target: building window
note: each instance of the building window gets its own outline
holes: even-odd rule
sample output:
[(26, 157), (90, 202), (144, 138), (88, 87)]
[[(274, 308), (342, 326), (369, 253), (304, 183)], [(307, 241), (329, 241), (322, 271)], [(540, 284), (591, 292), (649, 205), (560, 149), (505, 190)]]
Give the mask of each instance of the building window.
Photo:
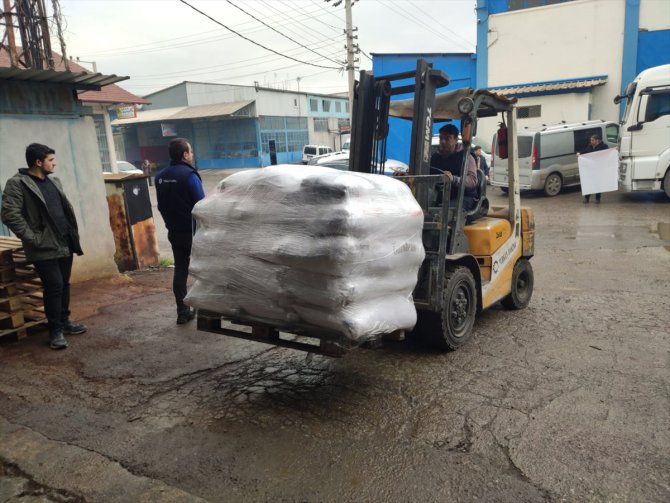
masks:
[(349, 102), (347, 102), (349, 101), (345, 102), (345, 112), (348, 113), (349, 113)]
[(310, 111), (315, 112), (319, 111), (318, 110), (318, 101), (319, 100), (311, 98), (313, 99), (310, 99)]
[(336, 113), (340, 113), (341, 111), (341, 102), (337, 101), (339, 102), (335, 102), (335, 111)]
[(517, 108), (517, 119), (534, 118), (541, 117), (541, 105), (535, 105), (531, 106), (523, 106)]
[(109, 151), (103, 115), (99, 114), (93, 114), (97, 140), (102, 167), (104, 172), (110, 172), (112, 171)]
[(331, 102), (328, 100), (322, 100), (322, 108), (323, 112), (330, 112), (330, 106)]
[(314, 121), (314, 131), (317, 132), (326, 132), (329, 130), (328, 127), (328, 119), (326, 118), (315, 118)]

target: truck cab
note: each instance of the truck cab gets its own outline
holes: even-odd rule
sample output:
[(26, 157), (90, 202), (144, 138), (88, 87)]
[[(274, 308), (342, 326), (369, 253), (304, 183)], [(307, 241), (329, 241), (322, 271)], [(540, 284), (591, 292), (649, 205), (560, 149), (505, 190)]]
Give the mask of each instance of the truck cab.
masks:
[(670, 199), (670, 65), (663, 65), (642, 71), (626, 88), (624, 94), (617, 96), (614, 101), (616, 105), (626, 99), (626, 105), (622, 122), (619, 143), (619, 187), (623, 192), (663, 190)]

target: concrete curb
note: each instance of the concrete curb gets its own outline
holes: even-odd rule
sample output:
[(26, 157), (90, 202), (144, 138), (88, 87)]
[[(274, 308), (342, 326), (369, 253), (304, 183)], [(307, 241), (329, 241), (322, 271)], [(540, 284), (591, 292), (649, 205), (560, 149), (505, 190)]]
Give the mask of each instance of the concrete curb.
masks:
[[(207, 501), (157, 480), (134, 475), (119, 464), (95, 452), (73, 445), (58, 441), (53, 441), (34, 431), (0, 418), (0, 467), (10, 466), (14, 483), (0, 485), (3, 491), (18, 491), (17, 494), (0, 494), (5, 499), (20, 496), (26, 484), (18, 482), (21, 478), (25, 478), (34, 485), (47, 489), (46, 494), (50, 493), (71, 498), (76, 501), (121, 502), (204, 502)], [(0, 475), (5, 470), (0, 469)]]

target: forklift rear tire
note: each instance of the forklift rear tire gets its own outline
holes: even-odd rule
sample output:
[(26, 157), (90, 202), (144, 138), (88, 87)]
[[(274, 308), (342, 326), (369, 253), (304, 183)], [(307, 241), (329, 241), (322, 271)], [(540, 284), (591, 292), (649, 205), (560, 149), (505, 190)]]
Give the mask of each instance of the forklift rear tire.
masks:
[(501, 304), (508, 309), (522, 309), (528, 306), (531, 299), (534, 285), (534, 276), (532, 267), (529, 261), (524, 258), (520, 258), (514, 266), (512, 277), (511, 293), (501, 301)]
[(455, 350), (467, 342), (472, 333), (477, 307), (477, 294), (474, 277), (469, 269), (463, 266), (458, 266), (446, 273), (443, 297), (443, 308), (440, 314), (426, 312), (422, 314), (418, 327), (425, 336), (429, 336), (430, 340), (434, 345), (443, 350)]

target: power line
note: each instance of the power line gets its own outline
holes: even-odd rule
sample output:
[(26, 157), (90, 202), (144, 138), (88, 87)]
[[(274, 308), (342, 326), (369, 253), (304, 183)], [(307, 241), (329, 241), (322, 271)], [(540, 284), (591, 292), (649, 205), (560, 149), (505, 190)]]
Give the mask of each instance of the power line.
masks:
[(422, 27), (442, 39), (451, 42), (456, 43), (466, 50), (470, 51), (471, 49), (470, 45), (471, 43), (445, 26), (440, 26), (441, 30), (443, 28), (455, 35), (462, 40), (468, 43), (467, 46), (458, 40), (451, 38), (446, 38), (443, 34), (432, 27), (428, 26), (412, 13), (391, 0), (377, 0), (377, 2), (384, 4), (396, 13), (414, 23)]
[(297, 59), (290, 56), (284, 55), (253, 40), (247, 37), (227, 26), (200, 10), (195, 7), (184, 0), (178, 0), (181, 2), (212, 21), (234, 33), (245, 40), (254, 44), (264, 49), (274, 53), (285, 58), (290, 59), (299, 63), (305, 64), (316, 67), (323, 68), (339, 70), (339, 67), (332, 67), (310, 63), (305, 62)]
[(226, 0), (226, 2), (254, 19), (265, 26), (287, 39), (306, 49), (315, 54), (334, 63), (339, 64), (339, 62), (335, 60), (329, 58), (317, 52), (294, 39), (276, 29), (242, 8), (236, 5), (230, 0)]
[[(86, 57), (121, 56), (169, 50), (181, 47), (185, 47), (232, 38), (236, 34), (228, 33), (221, 35), (199, 38), (205, 35), (220, 32), (220, 29), (216, 29), (199, 33), (155, 41), (142, 44), (136, 44), (132, 46), (119, 47), (96, 52), (81, 52), (79, 56)], [(288, 18), (289, 22), (278, 23), (278, 27), (284, 27), (294, 23), (301, 23), (301, 19), (315, 19), (311, 15), (314, 11), (310, 11), (299, 17), (293, 18)], [(247, 25), (253, 25), (255, 21), (248, 21), (234, 26), (240, 28)], [(266, 30), (262, 26), (257, 29), (248, 32), (255, 33)], [(192, 39), (176, 45), (175, 41), (183, 39)], [(161, 47), (160, 44), (168, 44)], [(150, 46), (160, 45), (157, 47), (150, 47)]]

